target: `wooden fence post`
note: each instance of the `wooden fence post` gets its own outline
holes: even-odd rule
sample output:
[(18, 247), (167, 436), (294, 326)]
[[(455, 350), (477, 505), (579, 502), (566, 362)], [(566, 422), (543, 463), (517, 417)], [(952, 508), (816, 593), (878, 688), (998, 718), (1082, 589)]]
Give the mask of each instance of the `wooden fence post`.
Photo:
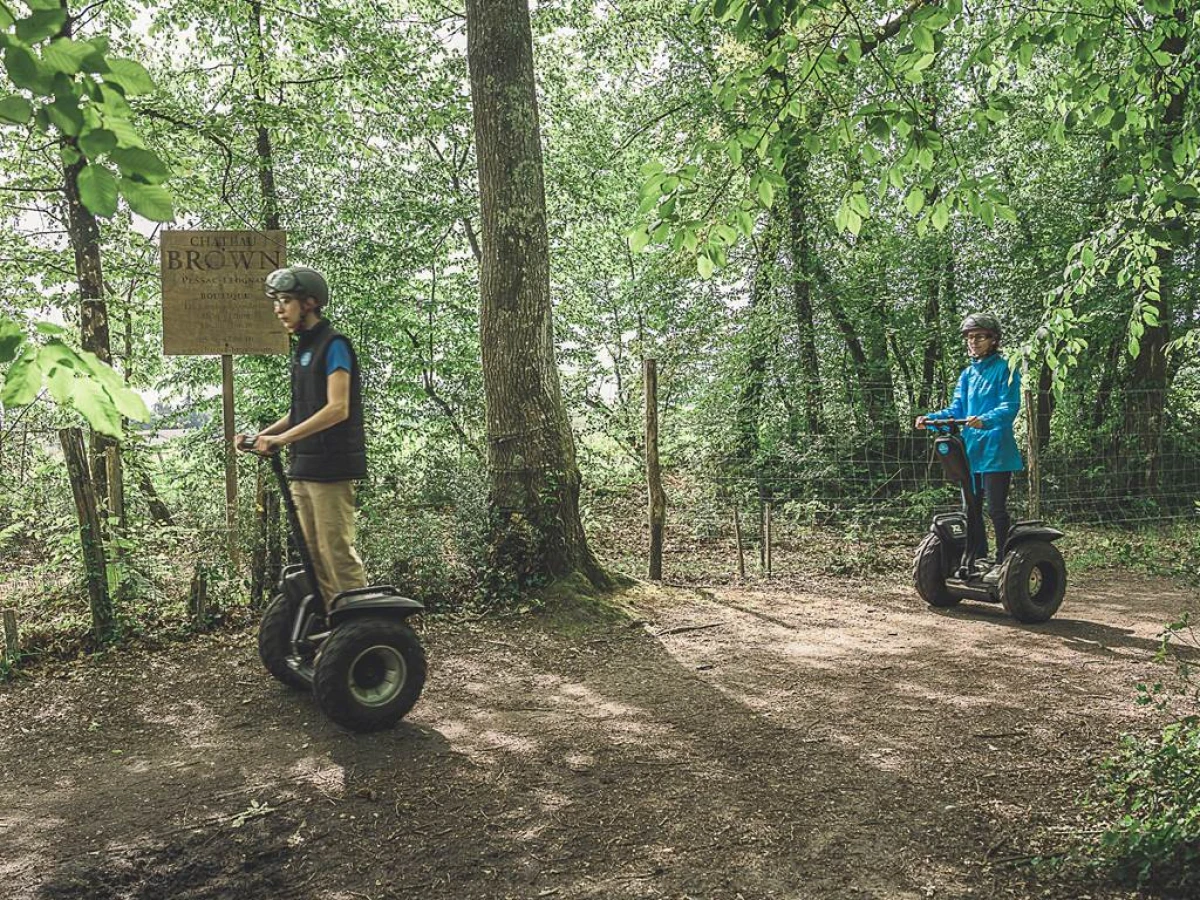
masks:
[(113, 614), (107, 581), (107, 565), (100, 521), (88, 457), (81, 430), (77, 428), (59, 429), (60, 442), (62, 446), (77, 512), (91, 608), (92, 629), (97, 641), (103, 640), (112, 628)]
[(657, 377), (656, 358), (645, 358), (644, 365), (646, 471), (647, 476), (649, 507), (649, 530), (650, 534), (648, 575), (651, 580), (662, 580), (662, 560), (664, 536), (666, 499), (662, 483), (658, 441), (658, 430)]
[(1027, 419), (1027, 438), (1029, 463), (1027, 468), (1029, 516), (1034, 519), (1041, 519), (1040, 490), (1040, 458), (1038, 426), (1038, 395), (1027, 387), (1024, 392), (1024, 396)]
[(188, 609), (194, 628), (202, 631), (207, 625), (208, 602), (207, 591), (207, 571), (203, 563), (198, 563), (195, 568), (189, 591)]
[(772, 574), (772, 504), (769, 499), (765, 505), (764, 545), (765, 573), (769, 578)]
[(740, 580), (745, 581), (745, 555), (738, 509), (736, 501), (733, 508), (733, 519), (734, 531), (738, 560), (738, 576)]
[(19, 654), (19, 640), (15, 609), (5, 609), (2, 614), (5, 643), (5, 658), (10, 661), (15, 661)]

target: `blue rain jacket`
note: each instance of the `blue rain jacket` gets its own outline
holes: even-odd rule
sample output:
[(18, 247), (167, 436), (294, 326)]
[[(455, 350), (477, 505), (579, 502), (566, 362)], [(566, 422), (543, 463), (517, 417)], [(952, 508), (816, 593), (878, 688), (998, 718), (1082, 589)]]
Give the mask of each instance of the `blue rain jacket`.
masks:
[(985, 429), (963, 428), (962, 434), (970, 467), (973, 473), (1022, 471), (1024, 465), (1014, 435), (1013, 426), (1021, 405), (1021, 380), (1019, 371), (1010, 372), (1006, 358), (995, 352), (985, 358), (974, 361), (961, 373), (950, 407), (927, 415), (928, 419), (965, 419), (976, 415), (984, 421)]

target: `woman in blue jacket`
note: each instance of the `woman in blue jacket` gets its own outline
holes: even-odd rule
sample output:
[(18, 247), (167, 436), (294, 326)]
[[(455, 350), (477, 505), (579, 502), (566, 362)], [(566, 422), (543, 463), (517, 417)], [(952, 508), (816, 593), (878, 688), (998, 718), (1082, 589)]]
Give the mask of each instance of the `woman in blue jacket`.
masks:
[[(1007, 360), (998, 352), (1002, 334), (1000, 322), (993, 315), (977, 313), (966, 316), (959, 330), (965, 339), (971, 362), (960, 375), (950, 407), (916, 418), (916, 428), (922, 428), (929, 419), (967, 419), (963, 439), (977, 494), (986, 499), (988, 512), (995, 529), (997, 550), (995, 562), (1002, 562), (1011, 519), (1006, 505), (1013, 472), (1023, 470), (1023, 462), (1014, 436), (1013, 427), (1021, 403), (1021, 383), (1019, 370), (1010, 371)], [(977, 558), (987, 557), (987, 534), (980, 521), (981, 544), (977, 549)]]

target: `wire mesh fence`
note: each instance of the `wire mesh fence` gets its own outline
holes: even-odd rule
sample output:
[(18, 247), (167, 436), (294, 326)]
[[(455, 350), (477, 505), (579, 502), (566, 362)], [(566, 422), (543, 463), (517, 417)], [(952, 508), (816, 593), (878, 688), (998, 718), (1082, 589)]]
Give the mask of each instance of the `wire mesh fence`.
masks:
[[(779, 572), (785, 567), (837, 571), (842, 560), (860, 556), (865, 540), (880, 549), (878, 565), (898, 564), (911, 554), (911, 536), (924, 530), (935, 513), (959, 509), (962, 498), (932, 453), (930, 434), (912, 428), (913, 419), (897, 413), (888, 428), (856, 422), (850, 415), (828, 419), (838, 425), (791, 442), (768, 460), (739, 463), (732, 447), (712, 456), (718, 461), (703, 471), (677, 472), (668, 484), (668, 556), (676, 553), (679, 563), (667, 571), (713, 574), (736, 571), (737, 545), (743, 545), (749, 566)], [(1188, 393), (1125, 388), (1118, 399), (1100, 409), (1095, 400), (1028, 390), (1013, 429), (1026, 467), (1013, 475), (1008, 506), (1015, 520), (1030, 518), (1061, 525), (1143, 528), (1200, 520), (1200, 398)], [(599, 540), (620, 548), (624, 557), (636, 567), (635, 553), (628, 536), (601, 526)], [(592, 509), (601, 519), (616, 518), (601, 500)], [(715, 558), (704, 564), (709, 550)]]

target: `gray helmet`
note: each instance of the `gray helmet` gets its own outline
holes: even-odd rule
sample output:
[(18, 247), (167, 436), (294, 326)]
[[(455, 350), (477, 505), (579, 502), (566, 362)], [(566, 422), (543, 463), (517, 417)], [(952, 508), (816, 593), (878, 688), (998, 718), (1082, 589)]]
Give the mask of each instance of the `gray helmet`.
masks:
[(271, 272), (265, 279), (267, 295), (272, 298), (279, 294), (284, 293), (313, 298), (319, 307), (324, 307), (329, 301), (329, 290), (326, 280), (320, 272), (313, 268), (301, 265), (293, 265)]
[(964, 335), (973, 330), (980, 330), (992, 332), (998, 341), (1002, 336), (1002, 329), (999, 321), (995, 316), (985, 313), (973, 313), (968, 315), (963, 319), (959, 333)]

